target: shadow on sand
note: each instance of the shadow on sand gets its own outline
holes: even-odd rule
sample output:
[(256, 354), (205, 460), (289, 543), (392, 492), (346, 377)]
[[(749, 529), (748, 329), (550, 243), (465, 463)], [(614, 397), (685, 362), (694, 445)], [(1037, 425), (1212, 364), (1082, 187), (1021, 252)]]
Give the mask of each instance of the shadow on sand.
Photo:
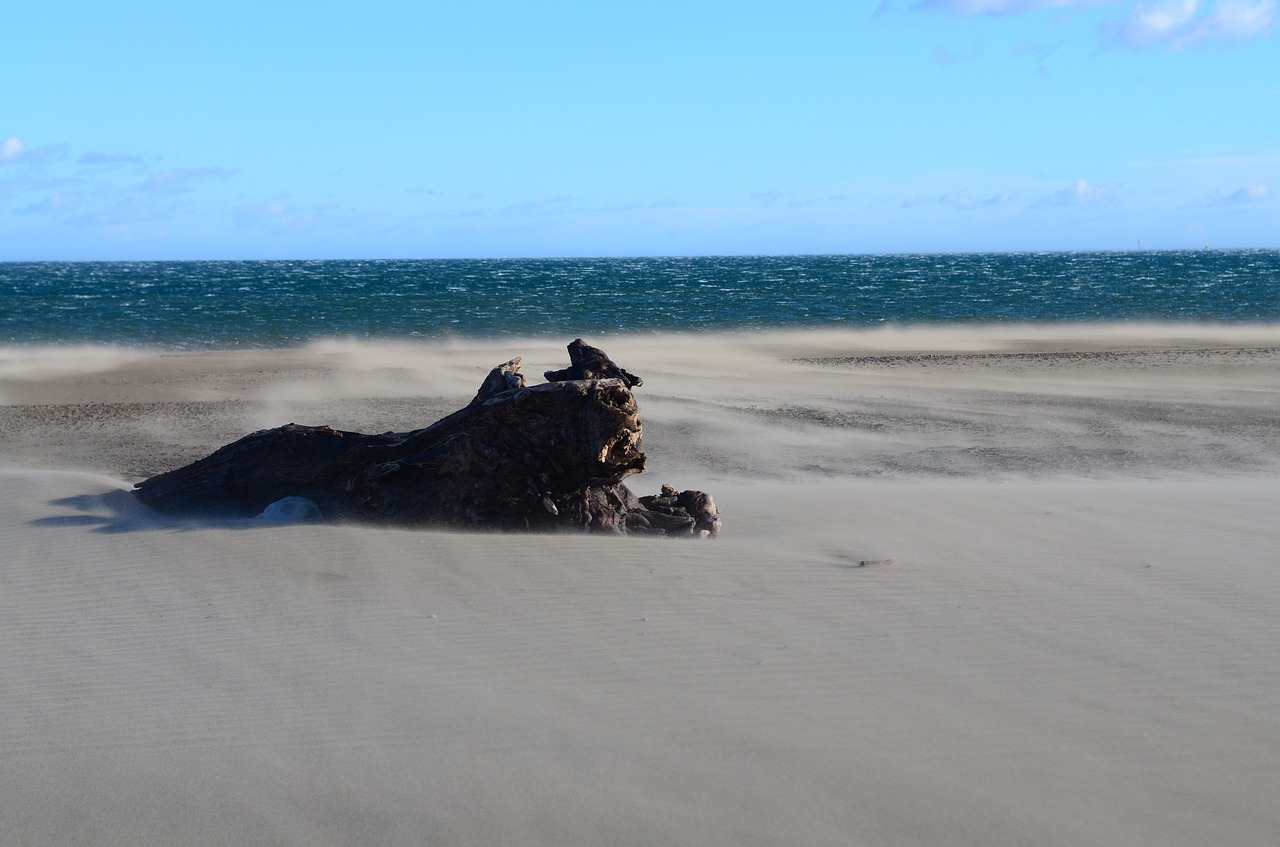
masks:
[(234, 518), (196, 514), (174, 515), (160, 513), (141, 503), (130, 489), (116, 489), (99, 494), (81, 494), (49, 500), (48, 505), (65, 512), (31, 520), (30, 526), (51, 528), (94, 527), (95, 532), (116, 533), (147, 531), (177, 532), (211, 528), (244, 530), (266, 529), (300, 521), (265, 520), (261, 518)]

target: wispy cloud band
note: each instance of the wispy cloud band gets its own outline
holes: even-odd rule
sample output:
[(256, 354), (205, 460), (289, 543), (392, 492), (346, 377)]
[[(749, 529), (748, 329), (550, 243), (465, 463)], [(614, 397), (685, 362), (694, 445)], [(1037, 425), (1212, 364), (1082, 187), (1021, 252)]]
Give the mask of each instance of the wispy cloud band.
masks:
[(1268, 35), (1274, 27), (1276, 15), (1276, 0), (1222, 0), (1210, 8), (1203, 7), (1199, 0), (1159, 0), (1138, 5), (1125, 19), (1111, 22), (1109, 28), (1115, 40), (1129, 46), (1141, 48), (1158, 45), (1170, 46), (1179, 49), (1218, 41), (1240, 41)]
[(1125, 6), (1124, 10), (1101, 25), (1107, 41), (1135, 48), (1166, 46), (1178, 49), (1213, 43), (1246, 40), (1270, 35), (1276, 26), (1277, 0), (1219, 0), (1211, 4), (1195, 0), (1152, 0), (1136, 3), (1122, 3), (1117, 0), (919, 0), (915, 9), (959, 17), (1006, 16), (1052, 9), (1062, 11), (1103, 6)]
[(1115, 0), (921, 0), (916, 7), (926, 10), (937, 11), (959, 16), (996, 15), (1006, 15), (1045, 9), (1065, 9), (1114, 4)]

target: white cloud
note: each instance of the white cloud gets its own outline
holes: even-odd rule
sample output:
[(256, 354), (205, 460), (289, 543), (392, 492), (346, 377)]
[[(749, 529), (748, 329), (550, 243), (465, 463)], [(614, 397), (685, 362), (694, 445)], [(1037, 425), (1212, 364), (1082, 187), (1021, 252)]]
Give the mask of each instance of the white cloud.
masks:
[(1246, 0), (1225, 0), (1217, 5), (1213, 13), (1201, 28), (1205, 37), (1244, 39), (1267, 34), (1274, 25), (1276, 13), (1276, 0), (1257, 0), (1253, 2)]
[(1177, 49), (1213, 41), (1230, 40), (1243, 40), (1268, 34), (1275, 24), (1276, 0), (1221, 0), (1207, 13), (1199, 0), (1159, 0), (1156, 2), (1139, 4), (1124, 20), (1111, 22), (1110, 28), (1119, 42), (1134, 47), (1166, 45)]
[(1038, 205), (1063, 207), (1095, 205), (1108, 199), (1114, 192), (1117, 186), (1113, 184), (1099, 186), (1093, 184), (1086, 180), (1082, 179), (1067, 187), (1043, 198)]
[(1199, 0), (1161, 0), (1161, 2), (1140, 5), (1126, 18), (1121, 30), (1121, 38), (1127, 43), (1137, 46), (1144, 46), (1148, 44), (1175, 40), (1188, 31), (1198, 9)]
[[(1179, 49), (1213, 42), (1246, 40), (1267, 35), (1276, 27), (1277, 0), (1215, 0), (1211, 3), (1203, 0), (1147, 0), (1136, 3), (1124, 3), (1125, 10), (1101, 26), (1112, 42), (1136, 48), (1164, 45)], [(941, 13), (959, 17), (1006, 16), (1052, 9), (1066, 11), (1091, 7), (1123, 5), (1117, 0), (920, 0), (913, 6), (918, 10)], [(884, 2), (877, 15), (889, 6)]]
[(0, 141), (0, 165), (13, 164), (18, 164), (26, 162), (41, 162), (46, 160), (59, 158), (66, 151), (66, 145), (60, 144), (50, 145), (39, 148), (28, 147), (19, 137), (12, 136)]
[(1273, 198), (1273, 193), (1266, 185), (1255, 185), (1257, 186), (1242, 187), (1226, 197), (1223, 202), (1228, 205), (1238, 205), (1263, 202)]
[(0, 162), (14, 162), (19, 160), (28, 155), (29, 151), (25, 144), (18, 137), (9, 137), (0, 143)]

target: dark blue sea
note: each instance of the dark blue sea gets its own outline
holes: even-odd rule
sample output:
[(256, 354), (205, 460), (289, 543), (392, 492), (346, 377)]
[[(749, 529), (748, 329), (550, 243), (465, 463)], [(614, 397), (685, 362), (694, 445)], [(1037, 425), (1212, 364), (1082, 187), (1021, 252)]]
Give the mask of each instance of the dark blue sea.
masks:
[(184, 349), (297, 346), (320, 338), (432, 338), (719, 331), (1009, 322), (1147, 321), (1244, 323), (1280, 321), (1280, 250), (837, 256), (461, 260), (0, 263), (0, 345), (106, 343)]

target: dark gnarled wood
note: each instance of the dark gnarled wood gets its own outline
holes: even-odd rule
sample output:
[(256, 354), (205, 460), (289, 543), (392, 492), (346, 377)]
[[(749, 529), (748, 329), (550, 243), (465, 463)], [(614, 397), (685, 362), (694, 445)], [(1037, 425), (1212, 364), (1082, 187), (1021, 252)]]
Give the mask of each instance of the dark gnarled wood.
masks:
[(622, 380), (627, 388), (640, 387), (643, 383), (642, 379), (626, 371), (612, 361), (604, 351), (586, 344), (582, 339), (577, 339), (568, 345), (571, 365), (567, 369), (545, 372), (544, 377), (549, 381), (554, 382), (570, 380), (617, 378)]
[(372, 435), (294, 424), (253, 433), (190, 465), (138, 483), (136, 496), (157, 511), (252, 517), (286, 496), (313, 500), (325, 518), (402, 525), (441, 525), (530, 530), (577, 527), (608, 532), (714, 536), (720, 531), (719, 515), (709, 494), (663, 486), (661, 495), (637, 498), (622, 481), (645, 468), (637, 406), (630, 389), (642, 381), (579, 339), (569, 345), (571, 367), (547, 374), (548, 383), (526, 388), (518, 357), (492, 370), (469, 405), (425, 428), (406, 433)]

